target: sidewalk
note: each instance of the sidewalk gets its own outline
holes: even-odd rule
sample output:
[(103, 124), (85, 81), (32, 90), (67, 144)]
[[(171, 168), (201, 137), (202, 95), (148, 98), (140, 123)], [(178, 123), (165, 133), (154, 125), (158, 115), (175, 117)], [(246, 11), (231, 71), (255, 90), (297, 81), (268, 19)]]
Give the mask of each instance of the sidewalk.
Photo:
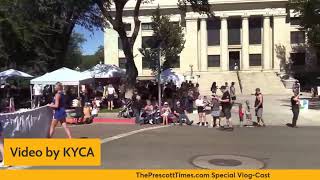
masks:
[[(284, 126), (288, 123), (291, 123), (292, 117), (291, 107), (290, 102), (290, 96), (280, 95), (264, 95), (264, 110), (263, 114), (264, 120), (267, 125), (278, 126)], [(298, 126), (320, 126), (320, 110), (308, 109), (310, 110), (300, 110), (300, 115), (298, 121)], [(236, 103), (244, 103), (248, 99), (252, 108), (254, 105), (255, 96), (245, 95), (247, 96), (238, 96)], [(232, 109), (232, 121), (234, 125), (239, 125), (238, 109), (238, 105), (235, 104)], [(118, 119), (117, 113), (100, 113), (98, 118), (111, 118)], [(198, 122), (198, 114), (188, 114), (189, 118), (196, 123)], [(211, 115), (207, 115), (207, 119), (210, 123), (212, 120)], [(254, 121), (256, 120), (253, 107), (252, 110)]]

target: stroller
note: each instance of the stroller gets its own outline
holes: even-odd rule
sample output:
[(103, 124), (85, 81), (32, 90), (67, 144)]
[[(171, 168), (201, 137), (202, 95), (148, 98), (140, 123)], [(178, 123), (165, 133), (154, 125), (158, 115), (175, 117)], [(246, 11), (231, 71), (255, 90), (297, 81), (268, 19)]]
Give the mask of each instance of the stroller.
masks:
[(131, 118), (135, 115), (134, 114), (132, 107), (133, 101), (130, 99), (125, 99), (121, 101), (123, 102), (122, 103), (123, 105), (121, 111), (119, 111), (118, 116), (120, 118)]

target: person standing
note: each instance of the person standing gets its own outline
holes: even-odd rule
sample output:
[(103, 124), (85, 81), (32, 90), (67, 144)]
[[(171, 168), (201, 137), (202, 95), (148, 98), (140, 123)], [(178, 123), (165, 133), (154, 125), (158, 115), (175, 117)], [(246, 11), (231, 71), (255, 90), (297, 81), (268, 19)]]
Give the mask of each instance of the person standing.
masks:
[(300, 100), (299, 95), (300, 94), (296, 93), (291, 97), (291, 103), (293, 115), (292, 122), (292, 127), (294, 128), (298, 127), (296, 125), (299, 115), (300, 109)]
[(181, 105), (180, 101), (177, 101), (176, 104), (176, 106), (174, 110), (174, 116), (175, 114), (178, 118), (179, 120), (179, 124), (181, 127), (183, 123), (183, 119), (187, 120), (186, 121), (185, 123), (188, 125), (192, 125), (193, 123), (193, 121), (190, 121), (187, 115), (187, 112), (185, 108)]
[(35, 84), (33, 88), (34, 94), (34, 108), (36, 108), (40, 107), (41, 103), (42, 92), (42, 88), (41, 85), (37, 84)]
[(113, 101), (115, 97), (115, 90), (113, 86), (111, 85), (113, 84), (109, 84), (107, 90), (108, 95), (107, 96), (108, 106), (108, 110), (113, 110)]
[(229, 91), (228, 91), (226, 86), (222, 86), (221, 89), (221, 91), (223, 94), (220, 100), (219, 100), (221, 104), (222, 107), (220, 116), (223, 118), (226, 118), (226, 122), (228, 127), (231, 128), (233, 128), (231, 120), (231, 110), (232, 106), (231, 102), (232, 102)]
[(226, 83), (225, 81), (225, 87), (227, 91), (229, 91), (230, 94), (230, 88), (227, 81)]
[(141, 99), (142, 98), (138, 95), (137, 94), (133, 100), (132, 107), (135, 118), (135, 120), (136, 124), (141, 123), (140, 119), (142, 108), (143, 110), (144, 104)]
[(243, 127), (243, 121), (245, 112), (243, 106), (241, 102), (239, 105), (239, 112), (237, 113), (239, 113), (240, 127)]
[(230, 94), (232, 102), (233, 104), (236, 100), (236, 95), (235, 82), (232, 82), (230, 88)]
[(195, 106), (196, 104), (199, 118), (199, 126), (206, 126), (207, 122), (206, 124), (205, 113), (205, 108), (204, 108), (205, 106), (204, 101), (202, 97), (202, 96), (199, 95), (197, 100), (195, 102)]
[(216, 94), (217, 88), (216, 82), (213, 82), (211, 88), (211, 92), (214, 94)]
[(263, 96), (261, 92), (260, 88), (256, 88), (256, 90), (255, 97), (256, 95), (255, 104), (255, 111), (256, 113), (258, 126), (262, 126), (264, 127), (266, 126), (264, 122), (262, 117), (263, 113)]
[(65, 96), (63, 93), (63, 87), (61, 83), (59, 81), (55, 86), (56, 93), (52, 103), (47, 105), (50, 107), (54, 110), (54, 118), (52, 121), (49, 134), (49, 138), (50, 138), (54, 135), (55, 129), (58, 123), (59, 122), (60, 122), (66, 133), (69, 139), (70, 137), (71, 139), (71, 133), (69, 128), (67, 127), (66, 118), (67, 117), (65, 109)]
[(292, 90), (294, 94), (300, 94), (300, 84), (298, 80), (297, 79), (293, 85)]
[(211, 113), (213, 119), (212, 120), (212, 127), (216, 127), (219, 128), (220, 126), (220, 104), (219, 99), (216, 95), (215, 92), (212, 96), (211, 107), (212, 112)]

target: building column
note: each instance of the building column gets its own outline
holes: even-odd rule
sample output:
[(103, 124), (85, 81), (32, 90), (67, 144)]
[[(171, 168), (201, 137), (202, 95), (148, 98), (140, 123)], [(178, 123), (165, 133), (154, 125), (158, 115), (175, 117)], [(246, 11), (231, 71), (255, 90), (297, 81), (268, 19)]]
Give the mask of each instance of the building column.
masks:
[(229, 57), (228, 59), (228, 25), (227, 18), (226, 16), (222, 16), (221, 19), (221, 52), (220, 57), (221, 67), (222, 71), (227, 71), (229, 70), (228, 67), (229, 62), (228, 61)]
[(185, 47), (181, 55), (183, 60), (180, 66), (182, 72), (189, 72), (190, 70), (190, 65), (192, 65), (194, 71), (199, 71), (198, 56), (198, 17), (186, 17), (186, 21), (185, 38), (186, 40)]
[(245, 16), (242, 16), (242, 60), (241, 58), (242, 64), (241, 62), (242, 66), (241, 69), (244, 70), (249, 70), (249, 17), (247, 15), (243, 15)]
[(200, 39), (201, 45), (201, 57), (200, 66), (201, 66), (200, 70), (203, 71), (207, 71), (208, 69), (208, 39), (207, 22), (207, 18), (201, 18), (200, 22), (201, 40)]
[(110, 28), (105, 28), (104, 35), (104, 57), (104, 63), (118, 66), (119, 64), (119, 56), (118, 39), (118, 33), (112, 29)]
[(273, 47), (274, 70), (279, 72), (284, 69), (284, 65), (286, 62), (288, 58), (288, 50), (290, 47), (288, 49), (288, 45), (290, 45), (290, 30), (289, 31), (290, 26), (286, 23), (286, 19), (287, 13), (282, 13), (284, 14), (279, 14), (274, 16), (274, 22), (273, 20), (274, 27), (273, 31), (276, 32), (273, 37), (274, 47)]
[(270, 17), (269, 15), (265, 15), (263, 19), (263, 70), (270, 70), (271, 68), (271, 49), (270, 34), (271, 36), (270, 29)]

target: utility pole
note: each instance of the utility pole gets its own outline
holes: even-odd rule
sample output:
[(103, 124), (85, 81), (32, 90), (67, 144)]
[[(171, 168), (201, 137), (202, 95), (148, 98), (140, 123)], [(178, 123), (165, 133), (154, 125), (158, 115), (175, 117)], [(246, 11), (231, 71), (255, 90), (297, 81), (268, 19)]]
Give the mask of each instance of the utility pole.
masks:
[(159, 46), (159, 50), (158, 59), (159, 57), (158, 64), (159, 62), (158, 69), (158, 106), (161, 114), (161, 97), (162, 99), (161, 91), (162, 87), (161, 89), (161, 46)]

